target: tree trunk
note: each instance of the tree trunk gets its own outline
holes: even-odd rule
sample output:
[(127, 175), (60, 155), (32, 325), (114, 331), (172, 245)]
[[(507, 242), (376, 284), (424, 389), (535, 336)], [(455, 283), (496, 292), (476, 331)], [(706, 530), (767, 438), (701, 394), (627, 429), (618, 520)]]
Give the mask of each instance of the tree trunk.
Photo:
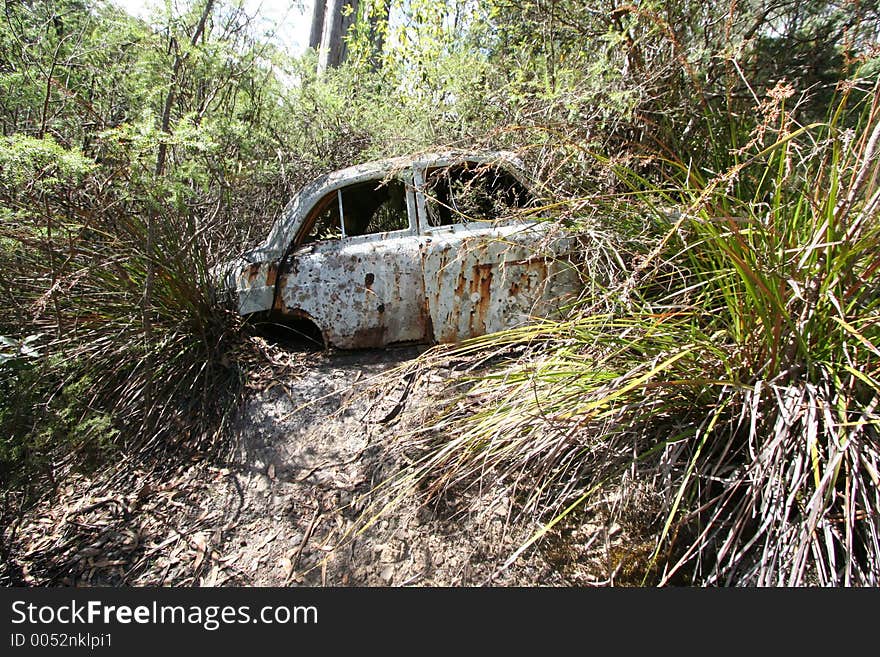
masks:
[(329, 68), (337, 67), (341, 61), (341, 38), (342, 10), (343, 0), (326, 0), (326, 5), (318, 65), (318, 73), (321, 74)]
[(378, 71), (381, 67), (381, 60), (384, 48), (385, 37), (390, 20), (390, 0), (373, 0), (369, 14), (369, 36), (371, 53), (370, 56), (370, 64), (373, 71)]
[[(350, 29), (356, 22), (358, 17), (359, 0), (343, 0), (343, 15), (341, 21), (340, 57), (339, 64), (345, 61), (347, 56), (348, 45), (346, 39)], [(345, 10), (346, 7), (350, 7), (350, 11)]]
[[(326, 5), (324, 13), (324, 20), (318, 64), (318, 74), (322, 73), (328, 69), (338, 67), (345, 59), (347, 49), (344, 39), (349, 29), (356, 19), (358, 4), (358, 0), (326, 0)], [(350, 11), (345, 8), (350, 7)]]
[(326, 10), (327, 0), (315, 0), (309, 39), (309, 47), (316, 50), (320, 47), (322, 38)]

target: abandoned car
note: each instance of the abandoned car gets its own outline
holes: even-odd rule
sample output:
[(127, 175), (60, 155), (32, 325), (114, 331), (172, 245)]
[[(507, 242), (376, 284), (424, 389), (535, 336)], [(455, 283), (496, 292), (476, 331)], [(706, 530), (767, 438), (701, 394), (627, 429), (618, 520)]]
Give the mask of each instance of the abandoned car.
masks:
[(506, 152), (484, 154), (441, 153), (378, 161), (330, 173), (312, 182), (295, 195), (276, 222), (265, 242), (224, 267), (226, 284), (235, 295), (239, 313), (305, 325), (326, 346), (349, 349), (408, 343), (454, 342), (530, 322), (531, 318), (551, 316), (575, 297), (579, 289), (578, 273), (569, 256), (574, 242), (569, 236), (553, 237), (553, 224), (534, 220), (535, 202), (518, 160)]

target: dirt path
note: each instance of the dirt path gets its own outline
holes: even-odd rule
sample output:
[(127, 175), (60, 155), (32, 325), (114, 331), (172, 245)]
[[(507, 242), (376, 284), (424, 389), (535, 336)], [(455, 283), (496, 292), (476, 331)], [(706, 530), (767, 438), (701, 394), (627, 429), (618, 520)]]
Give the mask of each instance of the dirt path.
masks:
[(96, 497), (96, 479), (77, 478), (31, 513), (15, 534), (8, 578), (36, 585), (248, 585), (365, 586), (563, 585), (568, 582), (548, 564), (540, 551), (533, 551), (500, 575), (495, 568), (525, 538), (508, 529), (508, 504), (457, 514), (447, 508), (441, 517), (409, 498), (357, 534), (354, 525), (370, 501), (373, 487), (395, 472), (397, 464), (386, 448), (396, 436), (425, 421), (437, 402), (432, 395), (450, 372), (414, 370), (418, 348), (332, 354), (288, 354), (274, 349), (275, 364), (254, 379), (239, 422), (237, 447), (228, 463), (185, 463), (171, 475), (136, 470), (124, 481)]
[[(514, 548), (512, 536), (505, 539), (506, 508), (487, 509), (481, 514), (440, 519), (410, 499), (355, 536), (354, 523), (366, 506), (372, 488), (396, 471), (386, 448), (399, 432), (420, 424), (433, 409), (430, 388), (443, 380), (438, 375), (414, 370), (414, 360), (420, 350), (412, 348), (318, 356), (300, 378), (274, 384), (254, 394), (246, 410), (237, 471), (224, 492), (227, 508), (237, 508), (224, 539), (224, 558), (240, 565), (237, 583), (268, 585), (473, 585), (491, 582), (495, 564)], [(532, 561), (495, 582), (536, 583), (553, 581), (550, 569)]]

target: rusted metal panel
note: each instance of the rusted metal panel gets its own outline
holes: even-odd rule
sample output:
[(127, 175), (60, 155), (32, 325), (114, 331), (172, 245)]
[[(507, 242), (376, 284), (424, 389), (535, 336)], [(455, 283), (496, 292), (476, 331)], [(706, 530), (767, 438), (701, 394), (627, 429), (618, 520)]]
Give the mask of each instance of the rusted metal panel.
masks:
[[(277, 263), (273, 262), (253, 263), (245, 264), (244, 260), (239, 260), (229, 266), (231, 282), (236, 292), (238, 303), (238, 310), (241, 315), (248, 315), (272, 309), (275, 284), (277, 278)], [(276, 272), (270, 276), (270, 271)]]
[(427, 237), (424, 252), (425, 280), (434, 282), (427, 290), (428, 304), (435, 342), (454, 342), (528, 323), (536, 317), (554, 316), (561, 306), (571, 302), (578, 289), (577, 270), (562, 255), (572, 243), (568, 240), (550, 240), (548, 234), (549, 224), (528, 224), (522, 225), (439, 232)]
[(305, 313), (323, 330), (327, 342), (341, 348), (378, 347), (401, 342), (423, 342), (427, 339), (423, 301), (425, 293), (418, 242), (408, 235), (380, 238), (373, 236), (352, 239), (342, 247), (336, 242), (314, 245), (294, 254), (280, 290), (280, 311)]
[[(499, 225), (481, 221), (434, 228), (429, 227), (423, 186), (426, 170), (465, 161), (474, 163), (503, 162), (506, 168), (513, 167), (513, 159), (507, 154), (468, 155), (445, 153), (381, 161), (329, 174), (309, 185), (290, 202), (264, 244), (225, 266), (228, 284), (236, 289), (240, 314), (274, 311), (315, 322), (328, 344), (343, 348), (377, 347), (404, 342), (453, 342), (527, 323), (534, 317), (549, 317), (576, 295), (580, 287), (576, 268), (559, 255), (572, 247), (573, 239), (553, 236), (551, 223), (517, 222)], [(406, 210), (410, 229), (321, 241), (297, 247), (311, 209), (339, 189), (393, 175), (406, 182)]]

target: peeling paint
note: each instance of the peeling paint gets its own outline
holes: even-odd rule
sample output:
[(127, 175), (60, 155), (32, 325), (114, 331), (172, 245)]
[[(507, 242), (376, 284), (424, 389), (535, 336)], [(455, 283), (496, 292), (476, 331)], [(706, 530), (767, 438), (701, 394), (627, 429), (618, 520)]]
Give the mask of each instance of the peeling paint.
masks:
[[(484, 165), (492, 161), (522, 182), (524, 178), (509, 154), (475, 155), (445, 154), (373, 163), (329, 174), (308, 186), (293, 199), (263, 246), (228, 264), (241, 315), (270, 310), (315, 322), (328, 344), (343, 348), (379, 347), (394, 343), (453, 342), (527, 323), (535, 317), (551, 316), (578, 293), (580, 286), (577, 270), (568, 257), (576, 243), (549, 222), (513, 221), (503, 224), (481, 221), (429, 227), (423, 183), (430, 168), (466, 162)], [(331, 206), (326, 200), (329, 193), (342, 199), (348, 186), (373, 181), (380, 185), (391, 176), (405, 183), (407, 229), (306, 242), (310, 222), (315, 224), (314, 213)]]

